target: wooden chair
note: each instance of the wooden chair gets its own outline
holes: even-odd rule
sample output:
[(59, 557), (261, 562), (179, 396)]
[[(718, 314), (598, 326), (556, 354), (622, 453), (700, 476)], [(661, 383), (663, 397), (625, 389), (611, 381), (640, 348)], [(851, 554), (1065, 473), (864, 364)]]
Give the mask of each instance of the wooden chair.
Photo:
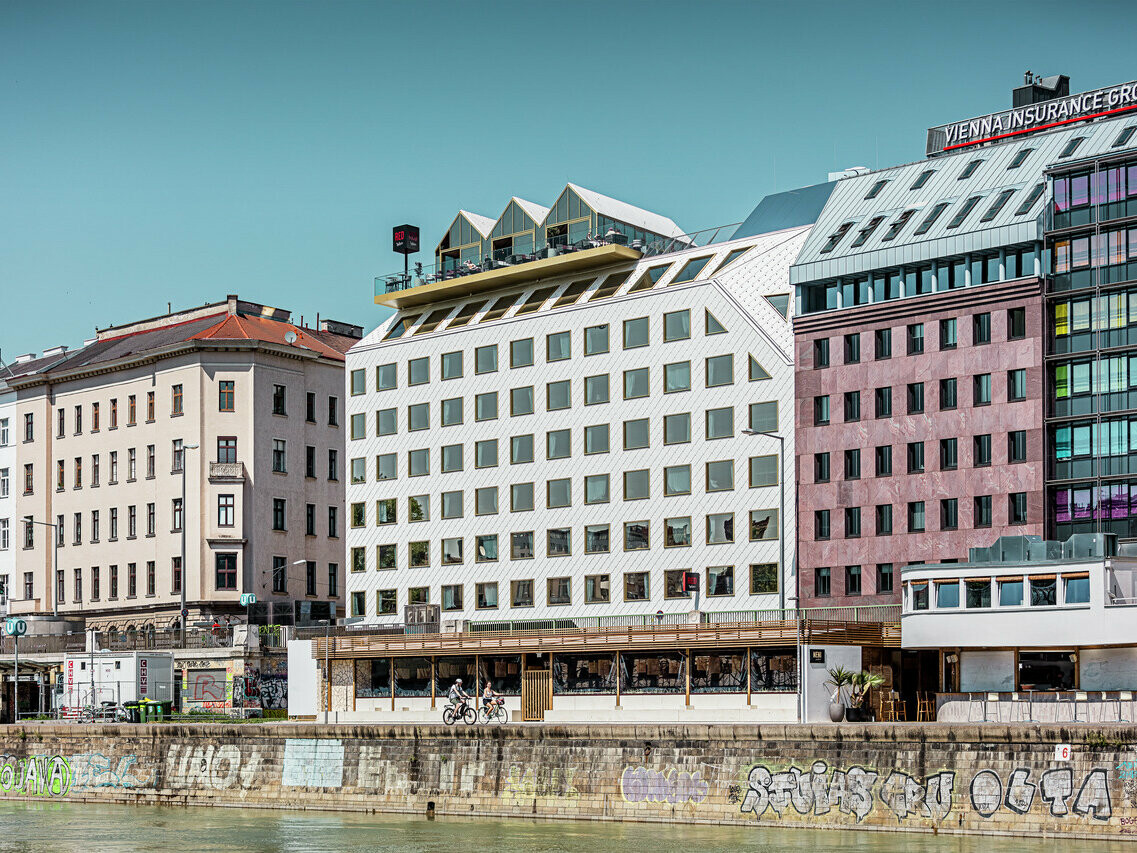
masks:
[(935, 698), (933, 693), (917, 693), (917, 722), (930, 722), (935, 721), (936, 717)]

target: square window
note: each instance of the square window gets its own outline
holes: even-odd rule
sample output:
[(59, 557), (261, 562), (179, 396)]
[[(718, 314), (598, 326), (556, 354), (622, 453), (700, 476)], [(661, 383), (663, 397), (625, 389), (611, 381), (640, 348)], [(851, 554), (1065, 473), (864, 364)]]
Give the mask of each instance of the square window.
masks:
[(600, 375), (585, 377), (585, 405), (603, 404), (609, 402), (610, 397), (609, 384), (609, 378), (608, 374), (602, 374)]
[(624, 601), (645, 601), (649, 599), (649, 589), (648, 585), (649, 573), (645, 572), (633, 572), (624, 574)]
[(441, 589), (441, 610), (446, 611), (459, 611), (463, 609), (463, 585), (444, 585)]
[(686, 570), (681, 569), (679, 570), (671, 570), (665, 571), (664, 576), (665, 585), (664, 594), (665, 599), (684, 598), (688, 598), (689, 594), (686, 590), (685, 582)]
[(533, 544), (533, 531), (526, 531), (524, 532), (515, 532), (511, 534), (511, 553), (510, 555), (512, 560), (530, 559), (534, 558)]
[(412, 587), (408, 589), (408, 604), (425, 604), (429, 603), (429, 587)]
[(497, 345), (487, 345), (475, 349), (475, 374), (482, 374), (497, 372)]
[(778, 401), (769, 401), (758, 403), (751, 403), (749, 409), (749, 429), (754, 432), (765, 433), (776, 433), (779, 427), (778, 418)]
[(623, 348), (628, 349), (648, 346), (650, 334), (648, 317), (642, 317), (626, 320), (623, 324)]
[(429, 461), (429, 449), (417, 449), (408, 452), (408, 476), (412, 477), (428, 475), (430, 470)]
[(734, 513), (718, 513), (706, 515), (706, 544), (710, 545), (717, 544), (728, 544), (734, 542)]
[(460, 378), (463, 376), (463, 353), (460, 351), (441, 354), (441, 379), (446, 380)]
[(410, 522), (421, 522), (430, 520), (430, 495), (417, 495), (408, 498), (408, 518)]
[(429, 567), (430, 563), (429, 554), (429, 541), (414, 541), (408, 543), (409, 553), (409, 564), (410, 568), (424, 568)]
[(571, 478), (547, 480), (547, 508), (556, 508), (567, 507), (571, 505)]
[(547, 530), (547, 548), (546, 553), (548, 557), (571, 556), (571, 528), (555, 528)]
[(691, 387), (690, 361), (684, 361), (664, 365), (664, 394), (689, 391)]
[(774, 563), (750, 564), (750, 595), (777, 594), (779, 587), (778, 564)]
[(561, 410), (570, 408), (571, 404), (571, 385), (570, 380), (564, 380), (562, 381), (547, 383), (547, 398), (546, 403), (548, 411)]
[(531, 433), (525, 435), (513, 436), (511, 439), (511, 464), (519, 464), (534, 462), (534, 437)]
[(706, 595), (710, 597), (729, 596), (734, 594), (734, 566), (718, 566), (706, 568)]
[(533, 607), (535, 603), (534, 600), (534, 581), (530, 579), (528, 580), (517, 580), (511, 581), (511, 606), (517, 608)]
[(609, 424), (600, 424), (586, 427), (584, 431), (585, 439), (585, 454), (599, 454), (609, 452)]
[(384, 454), (376, 456), (376, 464), (377, 480), (390, 480), (396, 478), (396, 454)]
[(366, 437), (366, 416), (362, 413), (351, 414), (350, 423), (350, 434), (352, 440), (362, 439)]
[(498, 492), (497, 487), (485, 487), (475, 489), (475, 511), (477, 515), (490, 515), (498, 513)]
[(690, 494), (691, 490), (691, 471), (689, 463), (684, 465), (664, 467), (664, 492), (666, 496)]
[(510, 345), (510, 368), (517, 368), (534, 365), (534, 347), (532, 338), (513, 340)]
[(475, 395), (475, 417), (476, 421), (496, 420), (498, 416), (498, 400), (496, 391)]
[(429, 428), (429, 403), (421, 403), (408, 406), (408, 431), (421, 431)]
[(392, 435), (397, 433), (397, 410), (393, 408), (376, 411), (376, 434), (379, 436)]
[(393, 570), (397, 568), (397, 550), (396, 545), (392, 544), (378, 545), (376, 550), (377, 558), (376, 566), (378, 571)]
[[(365, 372), (362, 368), (350, 371), (350, 390), (351, 396), (358, 396), (365, 393)], [(221, 411), (228, 411), (229, 409), (222, 408)]]
[(624, 399), (630, 399), (648, 397), (650, 392), (649, 377), (649, 367), (624, 371), (623, 375), (624, 381)]
[(498, 605), (498, 586), (496, 582), (486, 582), (476, 584), (476, 609), (497, 609)]
[(441, 449), (441, 469), (443, 473), (459, 472), (463, 470), (464, 466), (463, 451), (463, 444), (444, 446)]
[(650, 526), (648, 521), (637, 521), (624, 523), (624, 551), (647, 550), (649, 547), (649, 534)]
[(552, 362), (571, 358), (571, 337), (570, 332), (566, 331), (547, 335), (547, 351), (546, 358), (547, 362)]
[(498, 560), (498, 539), (497, 535), (482, 535), (476, 537), (476, 562), (494, 562)]
[(610, 499), (609, 478), (609, 474), (600, 474), (596, 475), (590, 475), (585, 477), (585, 504), (595, 504), (608, 503)]
[(441, 547), (441, 551), (442, 555), (441, 559), (442, 565), (455, 565), (463, 563), (463, 544), (464, 540), (461, 538), (447, 538), (442, 540)]
[(377, 526), (392, 524), (397, 523), (397, 510), (395, 498), (376, 500), (376, 522)]
[(415, 385), (425, 384), (429, 382), (429, 357), (423, 357), (408, 361), (408, 385), (414, 386)]
[(550, 431), (547, 434), (547, 459), (554, 459), (569, 458), (571, 455), (571, 430), (566, 429), (562, 430)]
[(608, 603), (610, 600), (610, 579), (608, 574), (601, 575), (591, 575), (585, 577), (585, 603)]
[(665, 536), (664, 547), (689, 547), (691, 543), (691, 517), (684, 517), (664, 519), (664, 530)]
[(396, 377), (396, 366), (395, 362), (376, 366), (376, 391), (390, 390), (395, 388), (397, 384)]
[(496, 467), (498, 464), (498, 443), (496, 439), (490, 439), (486, 440), (475, 442), (475, 466), (478, 468), (485, 468)]
[(623, 476), (624, 488), (624, 501), (647, 499), (650, 495), (650, 478), (649, 469), (640, 469), (624, 472)]
[(777, 455), (754, 456), (749, 459), (749, 487), (753, 488), (777, 485), (779, 481), (778, 474), (778, 459)]
[(623, 426), (624, 438), (624, 449), (629, 450), (646, 448), (650, 447), (650, 419), (644, 418), (624, 422)]
[(707, 440), (730, 438), (734, 436), (733, 414), (733, 407), (724, 407), (716, 409), (710, 409), (705, 411), (705, 436)]
[(548, 606), (555, 606), (571, 604), (571, 580), (567, 577), (551, 578), (547, 579), (547, 602)]
[(603, 525), (590, 525), (585, 527), (585, 550), (586, 554), (607, 553), (610, 551), (610, 526), (605, 524)]
[(522, 483), (511, 485), (511, 512), (517, 512), (532, 511), (534, 508), (534, 483)]
[(511, 389), (510, 394), (511, 416), (517, 416), (533, 414), (534, 410), (534, 390), (532, 386), (526, 386), (524, 387)]
[(706, 462), (706, 492), (713, 492), (734, 490), (734, 460), (729, 460)]
[(609, 326), (607, 324), (591, 327), (586, 327), (584, 331), (584, 351), (586, 356), (607, 353), (609, 350)]
[(733, 384), (733, 354), (708, 357), (705, 361), (705, 384), (707, 388)]
[(442, 492), (442, 518), (446, 519), (463, 517), (464, 512), (463, 503), (463, 491)]
[(691, 439), (690, 414), (685, 412), (680, 414), (668, 415), (664, 417), (664, 444), (690, 443)]
[(691, 336), (690, 313), (689, 309), (664, 314), (664, 342), (689, 339)]
[(444, 399), (441, 404), (441, 426), (459, 425), (463, 423), (463, 399), (460, 397), (454, 398)]
[(756, 541), (775, 540), (779, 538), (778, 513), (777, 509), (750, 510), (749, 519), (750, 523), (749, 532), (749, 541)]

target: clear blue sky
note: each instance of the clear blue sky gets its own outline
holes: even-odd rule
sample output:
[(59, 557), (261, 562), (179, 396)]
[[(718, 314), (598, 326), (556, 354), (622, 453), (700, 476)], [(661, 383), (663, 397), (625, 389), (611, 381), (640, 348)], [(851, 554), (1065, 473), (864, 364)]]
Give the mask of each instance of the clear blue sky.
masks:
[(230, 291), (314, 318), (316, 313), (373, 327), (384, 314), (371, 301), (372, 277), (402, 267), (390, 250), (391, 225), (420, 223), (427, 255), (459, 206), (497, 218), (511, 194), (547, 204), (568, 179), (670, 216), (688, 230), (740, 220), (768, 192), (822, 181), (834, 167), (887, 165), (921, 158), (925, 127), (1006, 107), (1024, 71), (1069, 74), (1076, 91), (1137, 78), (1131, 35), (1137, 14), (1133, 2), (832, 3), (622, 2), (213, 2), (4, 0), (0, 5), (0, 344), (4, 359), (59, 343), (78, 344), (98, 327), (223, 298)]

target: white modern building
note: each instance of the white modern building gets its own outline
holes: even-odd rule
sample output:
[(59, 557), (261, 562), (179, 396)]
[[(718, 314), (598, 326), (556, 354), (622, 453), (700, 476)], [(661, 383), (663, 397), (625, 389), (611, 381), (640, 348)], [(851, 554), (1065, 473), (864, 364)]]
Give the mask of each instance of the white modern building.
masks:
[[(13, 521), (16, 517), (15, 502), (15, 492), (12, 486), (14, 473), (18, 470), (16, 444), (13, 439), (16, 420), (16, 396), (4, 380), (5, 369), (0, 366), (0, 578), (11, 578), (15, 571), (15, 552), (12, 541)], [(0, 615), (7, 615), (8, 591), (6, 581), (4, 588), (0, 589)]]
[(940, 721), (1101, 721), (1133, 719), (1133, 692), (1137, 687), (1137, 652), (1131, 620), (1137, 606), (1137, 555), (1128, 544), (1119, 548), (1114, 534), (1076, 534), (1062, 544), (1031, 536), (1002, 537), (990, 548), (974, 548), (967, 563), (912, 565), (903, 570), (902, 647), (936, 653), (942, 692), (937, 696)]

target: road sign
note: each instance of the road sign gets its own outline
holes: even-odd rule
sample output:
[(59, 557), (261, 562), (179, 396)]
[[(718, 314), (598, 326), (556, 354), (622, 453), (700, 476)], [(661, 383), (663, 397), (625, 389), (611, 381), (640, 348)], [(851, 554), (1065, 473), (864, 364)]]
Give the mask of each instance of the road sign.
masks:
[(257, 603), (257, 598), (255, 594), (251, 593), (245, 593), (240, 595), (240, 604), (247, 607)]
[(189, 610), (187, 609), (182, 609), (181, 611), (181, 615), (183, 618), (187, 618), (189, 614)]
[(17, 637), (25, 635), (27, 631), (27, 624), (25, 620), (14, 618), (8, 618), (4, 624), (4, 631), (9, 636)]

